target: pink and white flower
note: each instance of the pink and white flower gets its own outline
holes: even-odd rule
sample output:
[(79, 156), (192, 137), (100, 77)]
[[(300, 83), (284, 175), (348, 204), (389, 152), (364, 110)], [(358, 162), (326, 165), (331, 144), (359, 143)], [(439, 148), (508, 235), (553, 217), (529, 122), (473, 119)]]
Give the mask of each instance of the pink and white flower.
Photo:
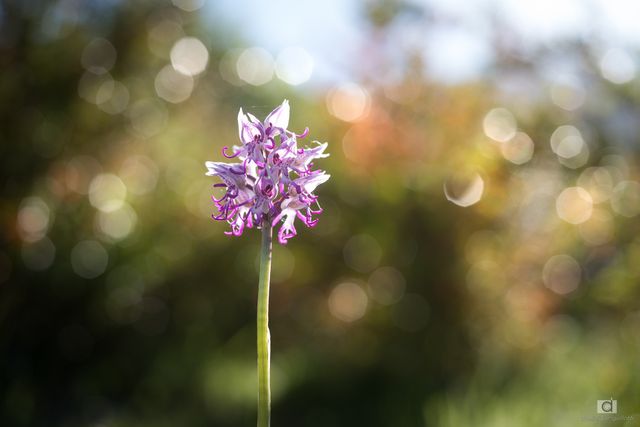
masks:
[(282, 104), (272, 111), (262, 122), (250, 114), (244, 114), (241, 108), (238, 115), (239, 137), (241, 144), (234, 146), (232, 155), (227, 153), (228, 147), (223, 147), (222, 154), (229, 159), (237, 159), (238, 163), (206, 162), (208, 176), (218, 176), (222, 182), (213, 185), (226, 189), (225, 193), (220, 199), (212, 198), (219, 213), (212, 215), (212, 219), (227, 221), (231, 227), (231, 231), (225, 233), (237, 236), (241, 235), (245, 228), (261, 228), (266, 225), (275, 226), (282, 223), (278, 232), (278, 239), (281, 244), (286, 244), (289, 239), (296, 235), (295, 218), (299, 219), (308, 227), (316, 226), (318, 219), (313, 217), (323, 212), (314, 193), (317, 186), (327, 181), (330, 176), (320, 169), (312, 170), (314, 159), (326, 158), (330, 155), (324, 152), (328, 144), (316, 142), (312, 148), (298, 148), (298, 138), (305, 138), (308, 134), (308, 128), (301, 135), (287, 130), (290, 113), (289, 103), (286, 99)]

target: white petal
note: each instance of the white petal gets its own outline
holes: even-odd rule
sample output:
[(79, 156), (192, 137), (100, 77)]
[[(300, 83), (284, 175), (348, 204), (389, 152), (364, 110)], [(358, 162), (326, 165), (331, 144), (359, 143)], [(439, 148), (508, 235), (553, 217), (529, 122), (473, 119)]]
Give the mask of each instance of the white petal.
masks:
[(265, 120), (265, 124), (267, 125), (271, 124), (273, 127), (277, 127), (286, 129), (288, 125), (290, 113), (290, 109), (288, 100), (284, 100), (282, 104), (275, 109), (267, 116)]
[(330, 177), (330, 175), (324, 173), (320, 173), (312, 177), (305, 182), (303, 184), (304, 188), (307, 193), (312, 193), (317, 187), (319, 185), (327, 181)]
[(261, 123), (259, 119), (250, 113), (247, 113), (247, 115), (250, 121), (255, 124), (259, 124)]
[(239, 137), (241, 141), (242, 139), (242, 134), (244, 126), (245, 121), (247, 121), (247, 119), (244, 113), (243, 112), (242, 108), (240, 108), (237, 119), (238, 121), (238, 127)]
[(216, 175), (218, 174), (216, 169), (218, 164), (219, 166), (220, 162), (207, 161), (205, 164), (206, 168), (207, 166), (208, 171), (206, 174), (207, 176), (211, 176)]

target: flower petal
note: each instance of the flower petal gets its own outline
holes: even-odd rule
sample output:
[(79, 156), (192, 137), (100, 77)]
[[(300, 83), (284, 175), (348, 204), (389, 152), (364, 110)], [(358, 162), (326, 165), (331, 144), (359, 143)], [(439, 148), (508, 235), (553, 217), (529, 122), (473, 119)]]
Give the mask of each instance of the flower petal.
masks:
[(284, 216), (284, 220), (279, 230), (278, 235), (278, 239), (280, 244), (286, 245), (288, 240), (296, 235), (297, 233), (294, 223), (296, 216), (296, 211), (291, 209), (285, 209), (273, 222), (273, 226)]
[(220, 165), (224, 165), (225, 164), (220, 162), (206, 161), (205, 164), (208, 170), (206, 174), (207, 176), (211, 176), (218, 175), (220, 170)]
[(261, 134), (259, 130), (249, 119), (246, 114), (244, 114), (241, 107), (238, 114), (238, 125), (239, 139), (243, 144), (247, 144), (253, 141), (254, 137)]
[(319, 172), (299, 178), (294, 181), (305, 189), (303, 190), (307, 193), (312, 193), (317, 187), (319, 185), (327, 181), (331, 176), (322, 171), (316, 171)]
[(320, 143), (316, 141), (318, 145), (315, 147), (302, 150), (302, 152), (296, 154), (296, 158), (293, 163), (293, 167), (299, 170), (306, 170), (310, 162), (315, 159), (319, 159), (329, 157), (329, 153), (324, 153), (324, 150), (328, 147), (328, 143)]
[(239, 137), (240, 140), (243, 140), (243, 135), (244, 123), (248, 121), (244, 113), (243, 112), (242, 108), (240, 108), (237, 119), (238, 123), (238, 127)]
[(279, 128), (286, 129), (289, 123), (290, 109), (288, 100), (284, 100), (282, 104), (275, 109), (266, 117), (265, 121), (265, 125), (274, 127)]

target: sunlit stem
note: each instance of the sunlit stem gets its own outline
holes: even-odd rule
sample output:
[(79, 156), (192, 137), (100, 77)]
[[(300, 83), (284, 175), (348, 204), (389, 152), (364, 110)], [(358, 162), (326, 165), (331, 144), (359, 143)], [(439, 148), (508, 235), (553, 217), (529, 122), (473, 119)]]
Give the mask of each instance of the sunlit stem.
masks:
[(269, 295), (272, 249), (272, 227), (265, 225), (262, 229), (262, 238), (258, 296), (257, 313), (257, 343), (258, 365), (258, 427), (268, 427), (270, 424), (271, 399), (270, 384), (270, 334), (268, 326), (268, 317)]

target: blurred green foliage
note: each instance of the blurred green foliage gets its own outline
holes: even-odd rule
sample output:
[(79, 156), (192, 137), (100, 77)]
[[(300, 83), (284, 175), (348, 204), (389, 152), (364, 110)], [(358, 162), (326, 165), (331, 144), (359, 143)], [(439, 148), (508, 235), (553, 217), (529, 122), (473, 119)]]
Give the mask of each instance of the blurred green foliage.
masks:
[[(496, 41), (496, 60), (484, 79), (450, 86), (431, 79), (413, 50), (394, 51), (407, 60), (401, 80), (373, 79), (354, 62), (356, 101), (328, 88), (305, 91), (277, 80), (258, 86), (247, 85), (226, 68), (231, 49), (243, 44), (241, 32), (221, 37), (222, 17), (208, 17), (159, 2), (0, 2), (1, 236), (0, 265), (0, 426), (233, 426), (254, 424), (256, 400), (255, 317), (258, 235), (247, 231), (241, 238), (224, 237), (225, 225), (211, 221), (212, 181), (204, 176), (204, 160), (221, 160), (220, 148), (235, 143), (238, 107), (262, 117), (284, 98), (292, 100), (292, 129), (311, 128), (311, 138), (330, 142), (331, 157), (320, 164), (333, 178), (319, 190), (324, 211), (317, 229), (304, 229), (288, 246), (275, 248), (271, 306), (274, 426), (551, 426), (608, 423), (595, 417), (596, 399), (615, 398), (621, 415), (632, 415), (639, 406), (640, 257), (637, 119), (640, 92), (637, 78), (623, 84), (606, 80), (598, 68), (598, 48), (581, 41), (569, 41), (525, 55)], [(172, 45), (187, 35), (199, 39), (209, 51), (206, 72), (186, 77), (167, 68)], [(362, 11), (365, 37), (390, 32), (398, 17), (419, 13), (401, 2), (369, 3)], [(550, 83), (540, 69), (558, 57), (569, 58), (580, 68), (579, 85)], [(566, 124), (580, 129), (579, 139), (552, 139), (555, 130)], [(389, 52), (382, 47), (369, 53), (383, 64)], [(639, 416), (615, 425), (640, 425)]]

